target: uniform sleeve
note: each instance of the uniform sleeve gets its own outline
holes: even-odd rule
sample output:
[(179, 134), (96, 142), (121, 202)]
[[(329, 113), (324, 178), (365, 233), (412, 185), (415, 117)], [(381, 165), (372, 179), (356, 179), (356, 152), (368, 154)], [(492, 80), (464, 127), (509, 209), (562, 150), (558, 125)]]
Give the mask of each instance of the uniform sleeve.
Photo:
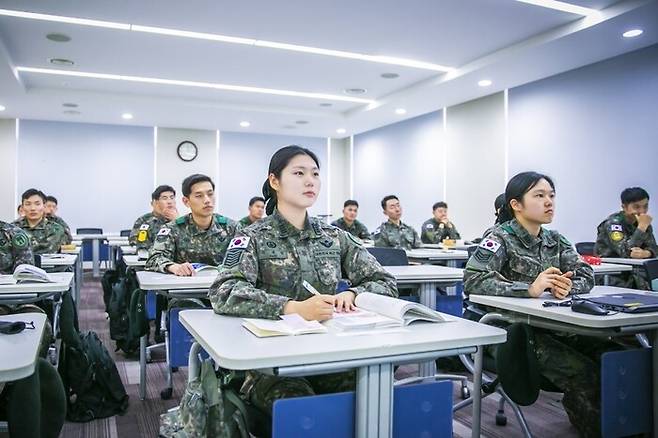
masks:
[(428, 227), (428, 223), (427, 222), (422, 225), (421, 230), (421, 239), (422, 243), (431, 244), (437, 243), (436, 238), (436, 231), (434, 228), (430, 228)]
[(447, 230), (447, 234), (449, 239), (457, 240), (461, 238), (460, 234), (455, 226), (451, 222), (452, 227), (448, 228), (446, 228)]
[(131, 232), (128, 239), (130, 245), (136, 246), (137, 242), (137, 238), (142, 222), (142, 220), (140, 216), (135, 222), (131, 230)]
[(658, 255), (658, 245), (655, 239), (655, 235), (654, 235), (652, 227), (650, 226), (647, 230), (646, 234), (648, 235), (646, 239), (645, 249), (649, 250), (652, 254), (652, 257), (657, 257)]
[(485, 248), (481, 245), (473, 254), (467, 262), (464, 272), (464, 291), (466, 294), (503, 296), (518, 297), (529, 297), (528, 289), (529, 284), (510, 280), (503, 276), (501, 272), (503, 267), (508, 259), (506, 251), (506, 247), (502, 239), (494, 235), (489, 235), (488, 239), (482, 242), (494, 241), (493, 250)]
[(382, 232), (383, 231), (381, 227), (379, 227), (373, 232), (372, 237), (374, 241), (374, 246), (379, 247), (391, 247), (387, 234)]
[[(264, 290), (256, 287), (259, 274), (259, 262), (256, 244), (253, 238), (238, 232), (228, 249), (224, 259), (224, 263), (220, 266), (218, 276), (211, 287), (208, 294), (214, 311), (219, 314), (243, 317), (277, 319), (283, 312), (283, 308), (290, 298), (281, 295), (271, 294)], [(237, 238), (250, 238), (245, 248), (232, 247)]]
[(174, 258), (176, 250), (176, 244), (175, 231), (166, 225), (161, 228), (149, 253), (149, 257), (146, 262), (145, 269), (151, 271), (155, 271), (164, 273), (168, 273), (167, 267), (175, 263)]
[(52, 230), (47, 240), (47, 253), (60, 253), (62, 245), (66, 244), (67, 240), (65, 228), (60, 224), (56, 222), (53, 222)]
[(395, 278), (383, 268), (361, 243), (348, 233), (340, 231), (339, 237), (341, 248), (341, 268), (343, 277), (348, 279), (351, 284), (350, 289), (357, 295), (364, 292), (374, 293), (393, 297), (397, 297), (398, 293)]
[(595, 245), (596, 254), (603, 257), (611, 257), (630, 258), (631, 247), (640, 247), (646, 237), (646, 233), (638, 229), (630, 236), (626, 236), (622, 231), (612, 230), (613, 226), (623, 227), (621, 225), (611, 221), (607, 221), (599, 226), (598, 231), (596, 246)]
[(570, 271), (574, 273), (572, 279), (572, 286), (571, 295), (588, 293), (594, 287), (594, 276), (593, 269), (590, 265), (583, 261), (575, 250), (573, 246), (567, 239), (560, 235), (559, 237), (560, 253), (560, 270), (564, 273)]
[(367, 228), (364, 224), (360, 224), (360, 229), (358, 233), (358, 237), (365, 240), (368, 239), (370, 239), (370, 234)]
[(413, 248), (420, 248), (422, 245), (422, 243), (418, 234), (416, 230), (412, 228), (413, 234)]
[(25, 231), (19, 230), (13, 234), (11, 243), (12, 247), (14, 264), (12, 270), (13, 271), (19, 264), (27, 264), (34, 265), (34, 257), (30, 242), (30, 238)]

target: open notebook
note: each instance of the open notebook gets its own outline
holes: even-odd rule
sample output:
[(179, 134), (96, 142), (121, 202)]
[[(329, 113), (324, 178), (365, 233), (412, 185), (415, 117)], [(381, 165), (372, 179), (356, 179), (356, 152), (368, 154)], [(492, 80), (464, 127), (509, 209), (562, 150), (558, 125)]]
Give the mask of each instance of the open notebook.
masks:
[(44, 270), (35, 266), (27, 264), (20, 264), (15, 269), (13, 275), (0, 275), (0, 284), (11, 284), (35, 282), (44, 283), (50, 283), (54, 281)]
[(352, 312), (334, 313), (333, 318), (323, 323), (316, 321), (307, 321), (297, 314), (282, 315), (280, 320), (251, 319), (247, 318), (243, 320), (243, 326), (257, 336), (262, 337), (296, 335), (318, 333), (326, 333), (329, 327), (342, 331), (349, 330), (360, 330), (406, 326), (415, 321), (440, 322), (447, 321), (441, 314), (420, 304), (381, 295), (369, 293), (363, 293), (358, 295), (355, 301), (358, 310)]

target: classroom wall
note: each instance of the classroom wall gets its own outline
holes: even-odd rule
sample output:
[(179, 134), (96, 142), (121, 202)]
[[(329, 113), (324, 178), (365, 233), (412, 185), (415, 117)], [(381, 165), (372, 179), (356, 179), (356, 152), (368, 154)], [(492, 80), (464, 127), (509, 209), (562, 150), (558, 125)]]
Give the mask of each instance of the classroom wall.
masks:
[(152, 128), (124, 126), (21, 120), (19, 125), (18, 156), (18, 194), (33, 186), (59, 199), (59, 213), (73, 229), (80, 227), (100, 227), (108, 233), (131, 227), (136, 217), (147, 211), (153, 182), (153, 151)]
[(221, 213), (238, 220), (246, 215), (248, 211), (248, 200), (254, 196), (262, 196), (262, 186), (267, 177), (269, 164), (272, 155), (281, 147), (293, 144), (299, 145), (309, 149), (315, 153), (320, 161), (321, 169), (320, 173), (323, 184), (320, 195), (314, 206), (310, 210), (310, 215), (327, 214), (327, 167), (328, 159), (326, 138), (310, 137), (301, 137), (261, 134), (233, 132), (221, 132), (220, 145), (219, 179), (221, 183), (218, 189), (218, 199), (219, 209)]
[[(182, 182), (187, 176), (197, 173), (204, 174), (210, 177), (217, 186), (218, 181), (219, 151), (216, 130), (201, 130), (166, 128), (156, 128), (155, 133), (155, 184), (151, 183), (153, 188), (165, 183), (175, 188), (178, 210), (181, 215), (191, 211), (182, 203)], [(184, 141), (191, 141), (197, 146), (198, 152), (197, 158), (189, 162), (181, 160), (177, 153), (178, 145)], [(220, 199), (216, 203), (216, 211), (220, 211), (219, 207)], [(150, 201), (150, 197), (145, 201)]]
[(389, 194), (397, 194), (403, 209), (402, 221), (419, 229), (421, 224), (432, 215), (432, 203), (443, 199), (444, 193), (443, 167), (444, 163), (442, 112), (438, 111), (354, 136), (354, 164), (353, 175), (354, 197), (360, 204), (359, 220), (363, 221), (372, 233), (387, 218), (383, 215), (380, 202), (383, 197)]
[(651, 196), (650, 214), (658, 218), (658, 69), (658, 44), (648, 48), (510, 90), (509, 95), (509, 118), (510, 128), (509, 161), (510, 175), (530, 169), (546, 172), (554, 178), (557, 186), (557, 210), (552, 227), (561, 231), (573, 242), (595, 240), (597, 225), (609, 214), (619, 209), (619, 194), (626, 187), (639, 185), (648, 190)]
[(342, 217), (343, 202), (350, 198), (350, 163), (351, 159), (350, 152), (350, 137), (342, 139), (330, 139), (330, 168), (328, 185), (330, 189), (327, 193), (330, 197), (329, 204), (329, 212), (332, 216), (329, 220), (334, 221)]
[(17, 141), (16, 137), (17, 123), (15, 119), (0, 119), (0, 158), (0, 192), (0, 220), (11, 222), (16, 218), (16, 208), (18, 204), (16, 197), (16, 189), (17, 171), (16, 167), (17, 147)]

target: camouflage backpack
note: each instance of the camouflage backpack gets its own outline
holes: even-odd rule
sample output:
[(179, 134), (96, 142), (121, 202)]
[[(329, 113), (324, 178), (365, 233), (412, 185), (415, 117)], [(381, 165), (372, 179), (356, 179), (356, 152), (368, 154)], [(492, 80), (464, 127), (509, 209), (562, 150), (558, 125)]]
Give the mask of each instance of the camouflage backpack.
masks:
[(244, 402), (235, 388), (230, 385), (232, 374), (224, 375), (221, 380), (217, 378), (211, 359), (202, 361), (200, 376), (189, 382), (179, 406), (172, 409), (160, 417), (160, 437), (169, 438), (191, 438), (195, 437), (218, 438), (249, 438), (247, 408)]

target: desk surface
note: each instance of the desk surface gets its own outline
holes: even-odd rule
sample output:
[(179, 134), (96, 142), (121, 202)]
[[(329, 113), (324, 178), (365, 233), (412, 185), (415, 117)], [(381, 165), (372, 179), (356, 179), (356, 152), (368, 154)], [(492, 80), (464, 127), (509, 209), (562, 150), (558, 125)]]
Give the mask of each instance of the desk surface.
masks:
[(127, 255), (132, 255), (137, 253), (137, 248), (133, 246), (123, 244), (119, 245), (114, 245), (114, 242), (111, 242), (112, 246), (120, 246), (120, 247), (122, 254)]
[(141, 289), (146, 290), (170, 290), (193, 289), (209, 289), (216, 277), (218, 275), (210, 270), (198, 275), (188, 277), (176, 276), (172, 274), (167, 274), (148, 271), (143, 271), (137, 272), (138, 281)]
[(465, 260), (469, 259), (468, 252), (463, 250), (420, 248), (418, 249), (406, 250), (408, 258), (415, 259), (440, 260)]
[(608, 263), (603, 263), (600, 265), (590, 265), (593, 269), (595, 275), (599, 274), (601, 275), (606, 274), (619, 273), (627, 271), (632, 271), (632, 266), (628, 265)]
[[(548, 292), (538, 298), (519, 298), (470, 294), (469, 298), (471, 302), (513, 312), (580, 326), (594, 328), (611, 328), (658, 323), (658, 312), (639, 314), (618, 313), (604, 316), (591, 315), (573, 312), (569, 307), (542, 307), (543, 301), (559, 302), (560, 300), (554, 299)], [(626, 293), (653, 294), (650, 292), (643, 292), (638, 290), (606, 286), (595, 286), (590, 293), (582, 296), (587, 297)]]
[(413, 282), (450, 281), (461, 281), (463, 278), (463, 269), (432, 265), (410, 265), (406, 266), (384, 266), (384, 269), (393, 275), (396, 279), (398, 283)]
[(211, 310), (200, 309), (180, 311), (179, 320), (221, 367), (237, 370), (262, 369), (381, 357), (383, 363), (387, 363), (387, 357), (422, 352), (428, 352), (500, 343), (506, 341), (506, 332), (501, 329), (446, 315), (451, 322), (433, 324), (429, 323), (415, 323), (405, 328), (360, 332), (356, 334), (333, 332), (318, 334), (264, 338), (258, 338), (241, 326), (242, 318), (217, 315)]
[(448, 247), (446, 247), (443, 243), (435, 244), (422, 244), (422, 248), (433, 249), (443, 249), (462, 250), (467, 251), (468, 249), (469, 248), (473, 246), (477, 246), (477, 244), (466, 244), (462, 242), (458, 241), (455, 245)]
[(0, 296), (3, 294), (31, 293), (43, 293), (64, 292), (69, 290), (71, 286), (74, 274), (69, 272), (64, 273), (51, 273), (47, 274), (56, 282), (50, 283), (32, 283), (12, 284), (0, 285)]
[(75, 264), (77, 258), (77, 254), (41, 254), (41, 263), (42, 267), (65, 266), (71, 266)]
[(27, 377), (33, 374), (38, 355), (39, 348), (45, 325), (46, 315), (41, 313), (25, 313), (0, 316), (0, 321), (15, 321), (34, 322), (35, 330), (27, 329), (17, 334), (10, 335), (0, 334), (0, 382), (6, 382), (13, 381)]
[(146, 263), (146, 260), (139, 260), (138, 256), (136, 255), (124, 255), (123, 258), (124, 261), (128, 267), (144, 267)]
[(643, 259), (623, 258), (602, 258), (601, 260), (606, 263), (621, 264), (626, 265), (637, 266), (642, 266), (645, 262), (658, 260), (658, 258)]

